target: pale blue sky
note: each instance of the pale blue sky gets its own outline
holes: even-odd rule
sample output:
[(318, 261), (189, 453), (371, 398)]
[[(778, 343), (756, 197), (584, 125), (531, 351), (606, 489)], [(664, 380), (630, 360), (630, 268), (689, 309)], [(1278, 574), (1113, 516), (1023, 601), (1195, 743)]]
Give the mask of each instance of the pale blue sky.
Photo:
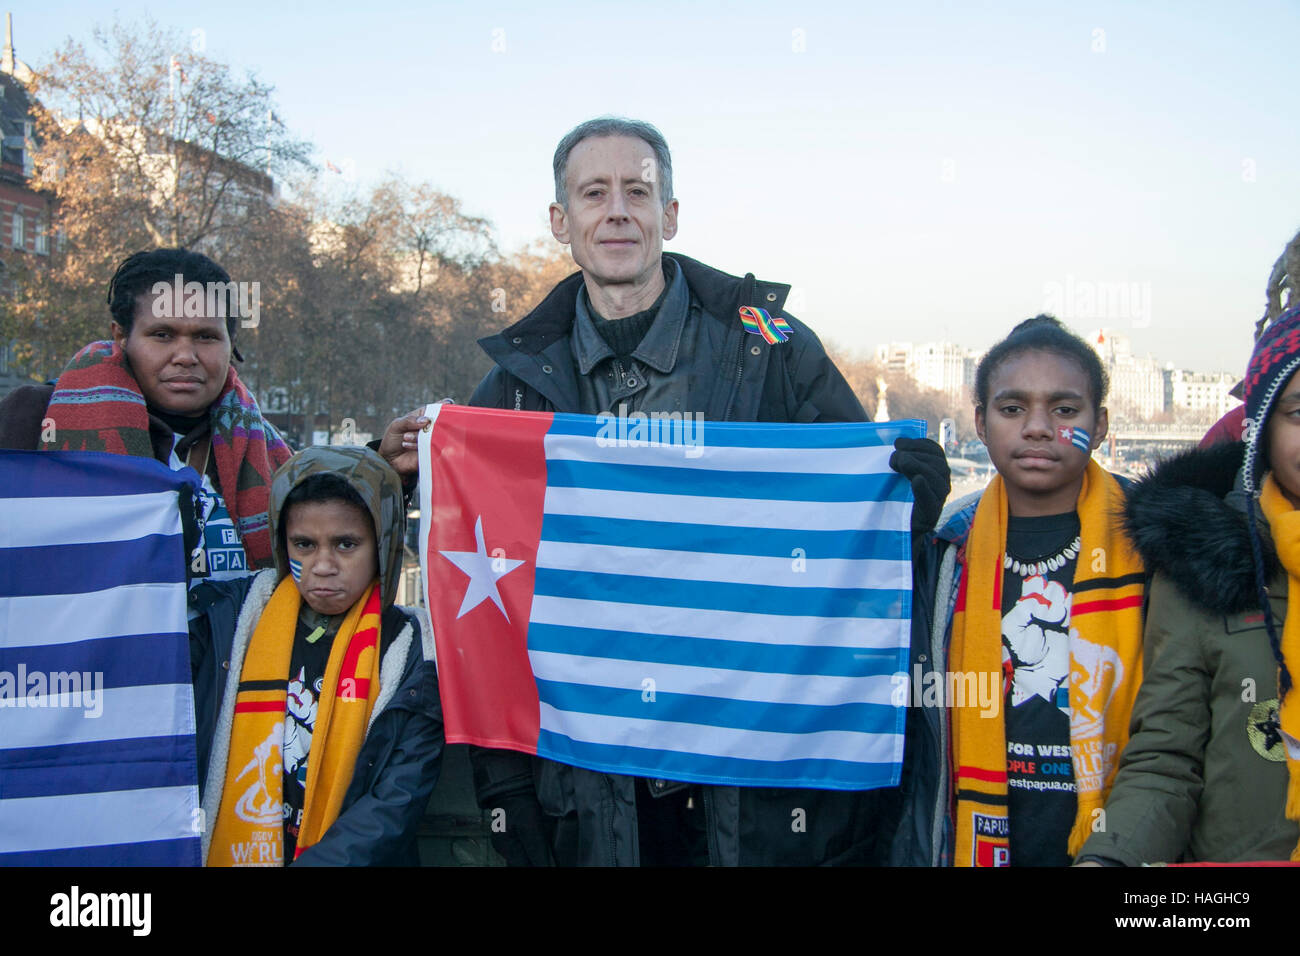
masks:
[[(1113, 317), (1063, 314), (1082, 331), (1103, 323), (1130, 334), (1136, 349), (1191, 368), (1241, 370), (1269, 268), (1300, 223), (1300, 72), (1293, 45), (1300, 32), (1300, 1), (1260, 0), (1235, 4), (1058, 2), (966, 3), (663, 2), (629, 5), (586, 3), (210, 3), (184, 4), (120, 3), (115, 11), (127, 21), (147, 12), (185, 37), (202, 29), (208, 52), (273, 84), (284, 122), (363, 185), (390, 169), (431, 182), (493, 221), (506, 248), (545, 234), (552, 150), (568, 127), (609, 111), (651, 120), (665, 133), (673, 152), (680, 233), (667, 247), (729, 270), (794, 284), (793, 309), (825, 338), (865, 350), (882, 341), (947, 339), (984, 347), (1051, 301), (1050, 284), (1132, 283), (1151, 308)], [(14, 11), (17, 54), (35, 66), (70, 34), (88, 40), (92, 24), (111, 20), (115, 9), (102, 3), (49, 1)]]

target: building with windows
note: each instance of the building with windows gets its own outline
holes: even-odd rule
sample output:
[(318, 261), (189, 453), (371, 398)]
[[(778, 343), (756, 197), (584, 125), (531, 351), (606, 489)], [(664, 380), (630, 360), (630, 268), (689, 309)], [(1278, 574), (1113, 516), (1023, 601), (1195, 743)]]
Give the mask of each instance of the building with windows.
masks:
[(1129, 421), (1145, 421), (1163, 413), (1166, 408), (1165, 371), (1153, 357), (1134, 356), (1128, 336), (1103, 327), (1089, 333), (1084, 337), (1098, 353), (1109, 377), (1110, 386), (1107, 404), (1112, 414)]
[[(1164, 420), (1166, 416), (1212, 422), (1240, 403), (1230, 392), (1240, 377), (1230, 372), (1199, 372), (1177, 369), (1171, 363), (1163, 366), (1153, 357), (1135, 355), (1128, 336), (1104, 327), (1083, 336), (1097, 352), (1109, 377), (1110, 386), (1107, 401), (1113, 423), (1135, 424)], [(903, 373), (923, 387), (945, 393), (955, 404), (971, 401), (977, 366), (985, 351), (972, 350), (947, 341), (922, 344), (892, 342), (875, 348), (874, 358), (885, 370)]]
[[(32, 153), (34, 131), (28, 87), (33, 77), (31, 69), (16, 56), (13, 44), (12, 17), (6, 13), (4, 48), (0, 53), (0, 302), (9, 295), (11, 280), (10, 275), (18, 257), (48, 257), (52, 240), (50, 225), (50, 197), (32, 187), (33, 166)], [(0, 342), (0, 396), (29, 380), (13, 371), (11, 364), (11, 345)]]
[(0, 248), (43, 255), (49, 254), (49, 198), (31, 187), (32, 174), (33, 121), (31, 115), (31, 101), (27, 88), (32, 78), (31, 69), (14, 55), (11, 17), (7, 13), (5, 46), (0, 56)]
[(886, 370), (904, 373), (923, 387), (942, 392), (954, 403), (964, 403), (974, 382), (974, 371), (980, 354), (950, 342), (934, 342), (917, 345), (908, 342), (881, 345), (876, 348), (875, 358)]
[(911, 343), (888, 343), (890, 344), (877, 346), (875, 353), (875, 360), (888, 371), (910, 374), (910, 369), (913, 347)]
[(913, 348), (911, 365), (913, 378), (924, 387), (943, 392), (953, 402), (963, 402), (968, 386), (973, 385), (973, 376), (968, 376), (968, 370), (971, 366), (968, 350), (947, 341), (920, 345)]
[(1167, 369), (1167, 406), (1173, 409), (1183, 409), (1209, 420), (1217, 420), (1241, 402), (1229, 393), (1238, 380), (1238, 375), (1226, 372), (1201, 373), (1175, 369), (1170, 365)]

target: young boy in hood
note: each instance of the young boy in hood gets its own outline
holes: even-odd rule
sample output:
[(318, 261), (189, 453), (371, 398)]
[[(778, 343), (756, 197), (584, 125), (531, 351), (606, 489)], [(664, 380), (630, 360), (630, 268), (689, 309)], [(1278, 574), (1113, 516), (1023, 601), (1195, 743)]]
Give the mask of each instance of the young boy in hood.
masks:
[(206, 865), (391, 865), (419, 863), (413, 836), (438, 775), (444, 738), (430, 628), (425, 615), (394, 605), (406, 521), (400, 479), (376, 453), (364, 447), (317, 447), (296, 454), (275, 472), (270, 493), (270, 525), (276, 568), (242, 580), (204, 584), (190, 596), (199, 616), (191, 624), (203, 821), (203, 852)]
[(1168, 460), (1131, 490), (1124, 517), (1153, 577), (1146, 619), (1148, 674), (1135, 706), (1131, 739), (1105, 810), (1104, 826), (1083, 845), (1079, 863), (1130, 865), (1148, 863), (1300, 860), (1300, 703), (1292, 681), (1300, 669), (1300, 615), (1289, 614), (1300, 586), (1300, 334), (1299, 308), (1284, 312), (1258, 339), (1245, 379), (1246, 440), (1199, 449)]

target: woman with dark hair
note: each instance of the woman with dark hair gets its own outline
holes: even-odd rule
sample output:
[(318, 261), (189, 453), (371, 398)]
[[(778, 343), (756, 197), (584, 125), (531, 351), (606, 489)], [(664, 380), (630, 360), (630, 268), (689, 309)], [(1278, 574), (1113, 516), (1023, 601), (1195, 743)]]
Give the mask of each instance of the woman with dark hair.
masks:
[(234, 577), (272, 564), (267, 512), (269, 477), (292, 453), (263, 415), (231, 363), (238, 311), (230, 297), (234, 286), (225, 270), (205, 255), (183, 249), (162, 248), (133, 254), (121, 263), (110, 283), (108, 301), (112, 318), (112, 340), (92, 342), (76, 354), (54, 384), (22, 386), (0, 401), (0, 448), (27, 450), (82, 450), (151, 457), (175, 469), (191, 466), (203, 477), (197, 520), (203, 536), (190, 564), (193, 579)]
[(978, 866), (1066, 866), (1090, 833), (1115, 775), (1141, 673), (1143, 568), (1114, 517), (1124, 500), (1122, 485), (1090, 457), (1107, 435), (1106, 376), (1096, 351), (1051, 316), (1039, 316), (1019, 324), (983, 357), (976, 374), (976, 427), (998, 472), (982, 495), (930, 535), (917, 557), (912, 660), (912, 700), (922, 705), (910, 711), (900, 805), (903, 813), (891, 859), (898, 864)]

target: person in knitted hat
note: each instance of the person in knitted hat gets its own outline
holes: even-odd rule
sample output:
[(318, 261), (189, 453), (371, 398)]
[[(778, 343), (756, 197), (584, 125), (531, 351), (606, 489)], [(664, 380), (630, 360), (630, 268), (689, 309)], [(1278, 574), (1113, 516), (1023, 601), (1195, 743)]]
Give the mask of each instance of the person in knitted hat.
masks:
[(1129, 491), (1124, 518), (1147, 568), (1153, 572), (1145, 628), (1147, 674), (1134, 708), (1132, 733), (1102, 819), (1076, 860), (1081, 863), (1122, 865), (1300, 860), (1300, 703), (1290, 675), (1300, 666), (1300, 615), (1287, 614), (1300, 597), (1300, 310), (1292, 307), (1264, 331), (1257, 342), (1245, 379), (1246, 440), (1195, 450), (1170, 459)]
[[(1264, 336), (1265, 330), (1283, 314), (1300, 303), (1300, 232), (1296, 232), (1274, 264), (1266, 286), (1266, 304), (1264, 313), (1254, 326), (1254, 341), (1259, 342)], [(1200, 443), (1201, 447), (1208, 447), (1218, 442), (1243, 440), (1246, 406), (1238, 404), (1221, 417), (1206, 433)], [(1244, 401), (1245, 380), (1237, 383), (1228, 393), (1233, 397)]]

